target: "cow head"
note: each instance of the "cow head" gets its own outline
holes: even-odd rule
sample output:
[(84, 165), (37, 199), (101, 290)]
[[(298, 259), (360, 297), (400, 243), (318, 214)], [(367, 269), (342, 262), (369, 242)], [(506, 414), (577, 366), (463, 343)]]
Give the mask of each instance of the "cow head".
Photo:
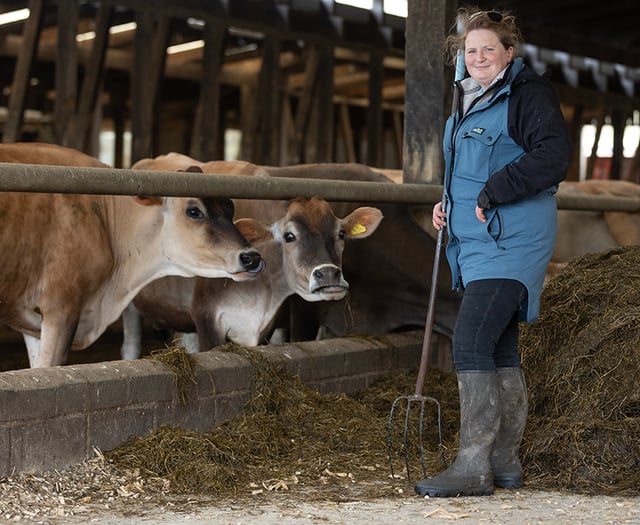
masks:
[(358, 208), (343, 219), (337, 218), (334, 214), (330, 205), (321, 198), (314, 197), (310, 199), (302, 198), (295, 199), (290, 202), (284, 217), (274, 223), (271, 228), (274, 236), (281, 244), (283, 270), (291, 290), (299, 295), (307, 301), (339, 300), (345, 296), (349, 286), (342, 273), (342, 256), (346, 240), (365, 238), (374, 232), (382, 220), (382, 213), (377, 208), (365, 207)]
[[(249, 243), (233, 223), (234, 205), (230, 199), (185, 197), (135, 197), (139, 203), (148, 206), (153, 205), (162, 206), (162, 228), (161, 237), (162, 253), (169, 263), (179, 268), (185, 277), (198, 276), (213, 278), (226, 277), (239, 281), (253, 278), (262, 271), (264, 264), (260, 255)], [(176, 170), (189, 172), (202, 173), (199, 167), (193, 166), (185, 170)]]

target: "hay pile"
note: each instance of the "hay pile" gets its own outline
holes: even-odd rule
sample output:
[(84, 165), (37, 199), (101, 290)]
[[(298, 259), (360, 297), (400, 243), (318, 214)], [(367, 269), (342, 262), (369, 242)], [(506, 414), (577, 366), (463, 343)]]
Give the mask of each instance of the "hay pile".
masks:
[[(141, 438), (133, 439), (104, 456), (120, 468), (139, 471), (151, 478), (167, 478), (175, 492), (226, 495), (247, 495), (280, 490), (304, 490), (307, 497), (338, 500), (364, 496), (373, 498), (394, 493), (394, 485), (403, 484), (403, 478), (390, 482), (387, 455), (387, 430), (390, 405), (398, 394), (412, 394), (415, 386), (406, 375), (390, 378), (356, 398), (343, 395), (322, 395), (307, 387), (284, 370), (275, 368), (257, 351), (231, 345), (226, 348), (245, 356), (255, 364), (255, 394), (240, 416), (232, 419), (204, 434), (173, 427), (164, 427)], [(441, 461), (436, 432), (437, 427), (435, 413), (427, 411), (425, 422), (429, 467)], [(452, 398), (450, 404), (457, 406), (457, 394), (453, 377), (432, 370), (428, 377), (429, 383), (443, 390)], [(403, 474), (402, 436), (393, 435), (396, 474)], [(420, 477), (418, 455), (412, 446), (411, 468), (414, 481)], [(457, 418), (450, 417), (450, 428), (444, 428), (444, 433), (454, 438), (457, 429)], [(401, 413), (393, 426), (394, 430), (402, 429), (405, 422)], [(411, 426), (413, 439), (418, 427), (413, 420)]]
[[(540, 321), (522, 330), (521, 349), (530, 395), (530, 413), (522, 449), (527, 488), (568, 489), (576, 492), (640, 495), (640, 392), (637, 379), (640, 367), (640, 248), (621, 248), (576, 259), (551, 281), (544, 291)], [(391, 377), (356, 397), (318, 394), (281, 369), (276, 369), (257, 352), (231, 345), (226, 349), (242, 354), (255, 364), (255, 395), (241, 415), (203, 435), (168, 426), (139, 439), (135, 439), (104, 456), (116, 466), (166, 480), (175, 492), (223, 495), (251, 495), (280, 490), (303, 491), (306, 499), (336, 500), (372, 498), (414, 491), (406, 480), (402, 432), (404, 422), (401, 412), (394, 423), (392, 435), (394, 470), (404, 477), (391, 480), (387, 453), (388, 414), (395, 397), (414, 393), (415, 376), (399, 375)], [(455, 376), (430, 370), (424, 392), (441, 402), (445, 455), (448, 463), (455, 457), (459, 417)], [(437, 423), (434, 411), (428, 406), (424, 424), (429, 476), (443, 469), (436, 431)], [(416, 449), (417, 411), (413, 410), (410, 425), (410, 466), (412, 481), (422, 477)]]
[(599, 493), (640, 494), (640, 389), (638, 385), (640, 370), (640, 247), (622, 247), (581, 257), (574, 260), (547, 285), (542, 296), (542, 312), (538, 321), (524, 330), (521, 339), (521, 350), (530, 396), (530, 413), (524, 441), (524, 463), (529, 483), (551, 488), (563, 488)]

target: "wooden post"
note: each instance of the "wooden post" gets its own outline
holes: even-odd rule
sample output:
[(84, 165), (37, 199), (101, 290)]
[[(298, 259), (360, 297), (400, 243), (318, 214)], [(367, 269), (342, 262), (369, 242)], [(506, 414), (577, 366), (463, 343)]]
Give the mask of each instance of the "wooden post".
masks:
[(289, 150), (289, 157), (288, 162), (292, 164), (300, 164), (304, 159), (304, 147), (305, 139), (309, 126), (309, 122), (313, 99), (317, 90), (318, 74), (318, 50), (312, 44), (309, 48), (305, 63), (305, 80), (302, 93), (298, 101), (294, 122), (294, 131)]
[(445, 83), (443, 45), (447, 30), (454, 21), (452, 6), (448, 0), (408, 0), (408, 16), (406, 20), (406, 31), (405, 110), (404, 150), (403, 159), (403, 181), (408, 182), (420, 182), (441, 183), (443, 166), (442, 139), (445, 94), (450, 83)]
[(77, 113), (70, 123), (69, 135), (70, 139), (69, 145), (77, 149), (84, 150), (86, 141), (95, 107), (98, 101), (98, 94), (100, 89), (104, 63), (108, 45), (109, 32), (113, 10), (113, 5), (101, 5), (98, 11), (96, 19), (96, 36), (93, 42), (91, 57), (84, 76)]
[(636, 183), (640, 184), (640, 137), (637, 144), (630, 172), (630, 176), (629, 180)]
[(367, 164), (371, 166), (382, 167), (383, 157), (382, 153), (384, 148), (383, 131), (382, 89), (383, 85), (383, 61), (384, 57), (382, 51), (375, 49), (370, 52), (370, 71), (368, 87), (369, 101), (367, 116)]
[(69, 128), (72, 117), (75, 113), (77, 101), (78, 52), (76, 38), (78, 28), (79, 6), (78, 2), (74, 0), (59, 0), (58, 5), (58, 28), (57, 51), (55, 65), (55, 87), (54, 126), (56, 141), (59, 145), (69, 146)]
[(212, 19), (207, 19), (203, 35), (205, 42), (203, 57), (203, 69), (196, 123), (190, 151), (192, 157), (203, 160), (220, 159), (223, 152), (219, 151), (220, 139), (220, 94), (221, 90), (220, 79), (223, 63), (224, 45), (226, 34), (226, 27)]
[(330, 162), (333, 155), (334, 129), (334, 107), (333, 102), (334, 80), (334, 49), (331, 44), (317, 46), (318, 60), (317, 81), (311, 109), (310, 120), (307, 132), (305, 155), (305, 162)]
[(623, 139), (626, 123), (626, 117), (622, 109), (617, 109), (613, 111), (612, 119), (613, 131), (613, 148), (610, 172), (609, 179), (619, 180), (622, 178), (624, 163)]
[(580, 147), (579, 147), (582, 129), (584, 122), (584, 106), (578, 102), (573, 108), (573, 113), (568, 126), (573, 143), (577, 146), (573, 148), (571, 163), (567, 171), (567, 180), (573, 180), (578, 181), (580, 177)]
[(26, 97), (31, 69), (36, 54), (42, 23), (43, 0), (30, 0), (28, 4), (30, 15), (24, 26), (22, 46), (18, 57), (11, 87), (8, 111), (8, 118), (3, 130), (2, 139), (4, 143), (20, 141)]
[(124, 137), (127, 118), (127, 86), (122, 82), (111, 85), (110, 94), (110, 98), (111, 110), (113, 121), (115, 140), (113, 165), (117, 168), (129, 168), (130, 162), (125, 162)]
[(153, 114), (161, 77), (166, 57), (166, 51), (170, 22), (168, 16), (162, 16), (156, 26), (155, 15), (150, 11), (137, 11), (136, 22), (134, 69), (132, 77), (132, 163), (153, 154), (152, 144), (153, 130)]
[(352, 163), (357, 161), (356, 150), (354, 142), (354, 134), (350, 118), (348, 105), (345, 103), (341, 103), (339, 109), (339, 118), (341, 134), (344, 144), (346, 158), (346, 162)]
[(255, 148), (255, 139), (257, 134), (258, 124), (258, 115), (255, 107), (257, 98), (255, 94), (257, 90), (256, 85), (244, 85), (240, 87), (240, 114), (242, 135), (240, 153), (239, 158), (246, 161), (255, 162), (254, 152)]
[(258, 88), (254, 94), (256, 112), (259, 116), (258, 125), (258, 134), (256, 142), (256, 149), (254, 162), (259, 164), (276, 165), (280, 163), (278, 157), (280, 149), (280, 134), (281, 130), (279, 125), (281, 114), (283, 89), (282, 88), (282, 76), (280, 66), (280, 52), (282, 43), (279, 37), (269, 34), (265, 39), (264, 43), (262, 67), (259, 75)]
[(597, 157), (597, 151), (600, 138), (605, 119), (604, 110), (596, 122), (596, 129), (593, 146), (589, 157), (587, 160), (586, 179), (592, 179), (594, 174), (594, 170)]

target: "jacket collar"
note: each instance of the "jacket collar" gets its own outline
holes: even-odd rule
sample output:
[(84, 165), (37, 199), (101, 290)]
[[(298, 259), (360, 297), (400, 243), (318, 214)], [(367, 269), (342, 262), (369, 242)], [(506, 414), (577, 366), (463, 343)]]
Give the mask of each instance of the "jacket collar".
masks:
[(459, 106), (463, 115), (473, 105), (477, 103), (477, 99), (489, 100), (504, 88), (509, 86), (524, 67), (524, 62), (521, 57), (517, 57), (499, 73), (488, 88), (484, 92), (478, 82), (472, 78), (468, 77), (457, 82), (458, 95), (461, 103)]

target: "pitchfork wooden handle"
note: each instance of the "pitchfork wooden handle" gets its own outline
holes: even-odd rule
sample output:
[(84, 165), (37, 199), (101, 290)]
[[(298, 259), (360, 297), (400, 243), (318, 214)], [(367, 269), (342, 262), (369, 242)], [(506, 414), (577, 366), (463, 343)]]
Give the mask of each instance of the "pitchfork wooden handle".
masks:
[[(438, 230), (436, 248), (433, 266), (431, 284), (429, 295), (428, 309), (423, 342), (421, 357), (415, 391), (415, 397), (421, 396), (423, 391), (430, 355), (432, 336), (434, 321), (435, 301), (437, 289), (437, 283), (442, 245), (445, 227), (444, 225)], [(441, 201), (441, 209), (446, 210), (446, 197), (444, 194)]]

